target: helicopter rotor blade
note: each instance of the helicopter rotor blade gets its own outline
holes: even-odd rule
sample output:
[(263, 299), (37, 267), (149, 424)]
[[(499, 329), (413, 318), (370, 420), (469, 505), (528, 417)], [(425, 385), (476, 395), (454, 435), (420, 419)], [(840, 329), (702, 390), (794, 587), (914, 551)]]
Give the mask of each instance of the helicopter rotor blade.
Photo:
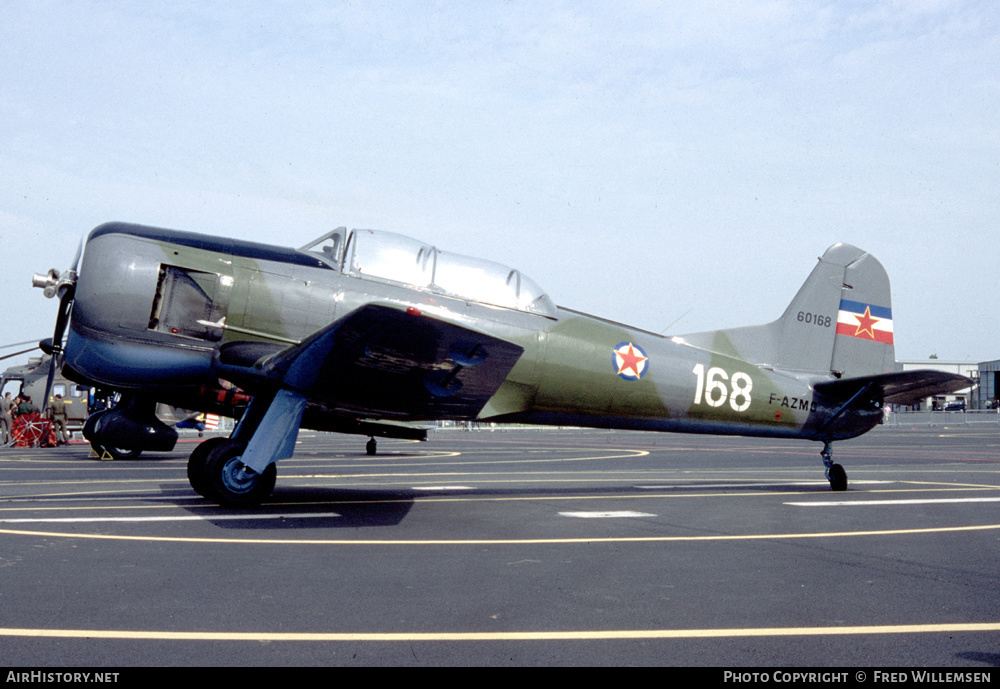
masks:
[(31, 340), (25, 341), (3, 345), (0, 345), (0, 350), (5, 349), (22, 346), (30, 344), (34, 344), (38, 342), (37, 338)]
[(11, 358), (24, 354), (29, 353), (39, 348), (37, 345), (29, 349), (27, 349), (16, 352), (2, 356), (0, 356), (0, 360)]

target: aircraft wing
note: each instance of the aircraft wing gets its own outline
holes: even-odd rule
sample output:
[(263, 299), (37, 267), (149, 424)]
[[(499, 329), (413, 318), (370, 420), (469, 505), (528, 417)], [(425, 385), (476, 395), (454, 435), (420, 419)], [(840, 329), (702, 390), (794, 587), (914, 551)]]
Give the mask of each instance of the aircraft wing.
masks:
[(928, 396), (952, 393), (970, 387), (975, 383), (972, 379), (956, 374), (933, 370), (914, 370), (851, 378), (819, 383), (813, 386), (817, 392), (836, 398), (847, 399), (869, 384), (881, 389), (884, 401), (888, 403), (907, 405), (914, 404)]
[(516, 344), (417, 312), (386, 305), (370, 304), (353, 311), (300, 343), (262, 359), (259, 365), (266, 376), (286, 388), (301, 394), (311, 403), (331, 412), (390, 420), (473, 418), (501, 385), (525, 349)]

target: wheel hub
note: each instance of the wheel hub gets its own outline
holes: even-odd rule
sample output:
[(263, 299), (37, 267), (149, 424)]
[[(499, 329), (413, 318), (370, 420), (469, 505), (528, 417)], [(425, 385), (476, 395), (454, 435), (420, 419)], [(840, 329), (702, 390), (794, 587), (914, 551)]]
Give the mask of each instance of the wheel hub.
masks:
[(223, 483), (227, 489), (235, 493), (246, 493), (252, 490), (256, 484), (260, 475), (250, 469), (238, 458), (233, 458), (226, 462), (222, 470), (221, 475)]

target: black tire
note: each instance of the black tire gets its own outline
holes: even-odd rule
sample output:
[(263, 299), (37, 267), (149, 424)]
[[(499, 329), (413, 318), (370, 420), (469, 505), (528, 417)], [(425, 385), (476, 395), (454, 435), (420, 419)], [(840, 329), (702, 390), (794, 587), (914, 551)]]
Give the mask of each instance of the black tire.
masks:
[(829, 478), (832, 491), (846, 491), (848, 482), (846, 472), (842, 466), (838, 464), (834, 464), (830, 467), (829, 474)]
[(372, 456), (376, 455), (377, 451), (377, 444), (375, 439), (371, 438), (366, 444), (366, 451), (367, 455)]
[(115, 460), (128, 460), (137, 459), (142, 454), (142, 450), (134, 449), (130, 450), (121, 448), (116, 448), (108, 446), (103, 449)]
[(82, 434), (86, 440), (91, 441), (96, 451), (100, 446), (94, 443), (95, 437), (94, 431), (95, 431), (99, 419), (109, 411), (108, 409), (103, 409), (92, 413), (86, 420), (81, 430)]
[(192, 488), (200, 495), (204, 497), (209, 497), (208, 486), (206, 475), (206, 461), (208, 453), (216, 446), (228, 442), (228, 438), (222, 437), (213, 437), (198, 444), (189, 457), (187, 468), (187, 477)]
[(242, 463), (241, 458), (245, 448), (243, 444), (227, 439), (225, 443), (218, 444), (209, 449), (204, 463), (206, 495), (226, 507), (253, 507), (258, 505), (272, 493), (276, 479), (276, 464), (269, 464), (262, 473), (258, 474), (249, 469)]

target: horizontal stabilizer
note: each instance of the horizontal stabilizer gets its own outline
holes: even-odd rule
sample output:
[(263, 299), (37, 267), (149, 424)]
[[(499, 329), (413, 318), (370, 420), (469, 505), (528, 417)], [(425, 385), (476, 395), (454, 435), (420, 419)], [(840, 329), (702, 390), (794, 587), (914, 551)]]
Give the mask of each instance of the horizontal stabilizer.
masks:
[(934, 370), (915, 370), (836, 380), (815, 384), (814, 389), (821, 394), (838, 399), (848, 399), (860, 390), (869, 385), (881, 390), (884, 402), (893, 404), (912, 405), (929, 396), (947, 394), (971, 387), (975, 381), (962, 375)]
[(313, 414), (307, 407), (303, 420), (303, 427), (321, 431), (389, 438), (422, 441), (427, 440), (428, 432), (437, 426), (427, 422), (414, 422), (359, 419), (343, 417), (338, 417), (320, 413)]

